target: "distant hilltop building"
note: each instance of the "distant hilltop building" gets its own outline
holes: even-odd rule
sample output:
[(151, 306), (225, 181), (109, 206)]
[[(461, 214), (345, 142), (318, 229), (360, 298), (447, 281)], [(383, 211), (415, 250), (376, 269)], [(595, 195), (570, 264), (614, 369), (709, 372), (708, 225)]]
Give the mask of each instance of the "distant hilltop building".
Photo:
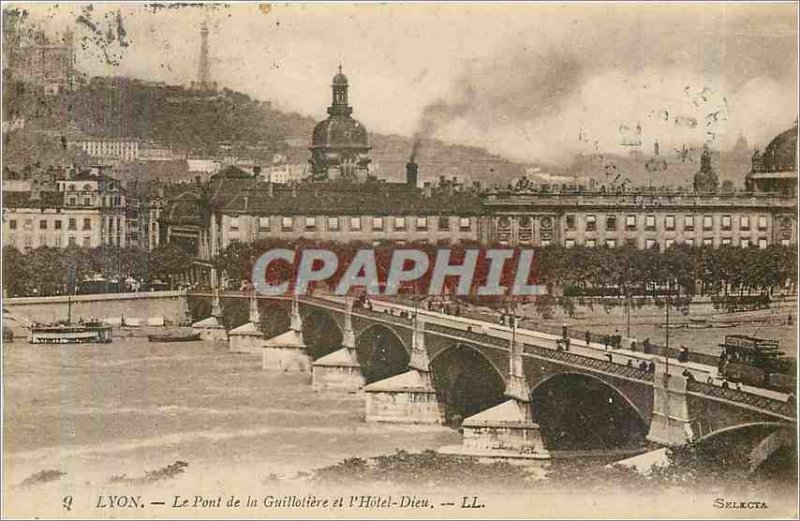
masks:
[(370, 149), (367, 130), (362, 124), (351, 116), (353, 110), (348, 103), (348, 78), (342, 73), (340, 65), (339, 71), (334, 77), (332, 83), (332, 105), (327, 109), (329, 117), (317, 124), (313, 131), (310, 162), (313, 180), (320, 181), (335, 179), (355, 180), (365, 180), (368, 174), (370, 161), (369, 154)]
[(762, 154), (757, 149), (752, 156), (752, 167), (745, 180), (747, 191), (770, 192), (776, 192), (786, 195), (795, 196), (797, 191), (798, 173), (796, 161), (798, 132), (797, 121), (794, 126), (775, 137), (767, 146)]
[(57, 94), (63, 90), (73, 89), (75, 85), (76, 73), (74, 63), (73, 32), (66, 31), (60, 41), (53, 42), (49, 40), (43, 31), (38, 31), (30, 38), (23, 38), (10, 35), (5, 39), (8, 43), (8, 70), (11, 80), (24, 82), (42, 88), (45, 94)]

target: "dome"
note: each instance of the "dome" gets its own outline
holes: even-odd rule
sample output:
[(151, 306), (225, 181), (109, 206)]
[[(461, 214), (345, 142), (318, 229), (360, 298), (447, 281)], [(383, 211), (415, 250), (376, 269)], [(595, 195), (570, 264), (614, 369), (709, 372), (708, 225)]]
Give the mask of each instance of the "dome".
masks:
[(368, 147), (368, 134), (366, 128), (358, 121), (350, 117), (332, 117), (318, 123), (315, 127), (312, 136), (312, 147), (316, 148), (325, 147), (346, 147), (363, 148)]
[(347, 85), (348, 83), (348, 79), (341, 71), (335, 75), (333, 79), (333, 85)]
[(798, 127), (796, 126), (779, 134), (772, 140), (766, 148), (762, 157), (763, 170), (768, 172), (787, 171), (792, 171), (796, 169), (797, 137)]

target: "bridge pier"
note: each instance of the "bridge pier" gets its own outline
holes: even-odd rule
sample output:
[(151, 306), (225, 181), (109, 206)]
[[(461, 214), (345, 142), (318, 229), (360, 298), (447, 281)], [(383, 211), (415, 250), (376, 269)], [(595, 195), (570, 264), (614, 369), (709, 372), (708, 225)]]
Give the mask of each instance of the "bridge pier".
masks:
[(462, 446), (443, 447), (439, 452), (453, 454), (461, 454), (502, 459), (518, 459), (533, 460), (550, 459), (549, 451), (545, 447), (539, 425), (532, 420), (530, 391), (525, 378), (522, 365), (522, 346), (514, 334), (511, 339), (510, 352), (509, 377), (505, 393), (508, 400), (498, 405), (465, 419), (462, 425), (463, 431)]
[(219, 290), (215, 288), (212, 300), (212, 308), (211, 315), (197, 322), (193, 323), (191, 327), (192, 333), (199, 333), (201, 340), (208, 341), (223, 341), (227, 340), (227, 333), (222, 322), (222, 311)]
[(656, 359), (656, 369), (653, 382), (654, 400), (651, 421), (647, 440), (664, 445), (671, 446), (684, 445), (695, 437), (691, 426), (692, 420), (689, 414), (689, 409), (687, 399), (687, 379), (674, 369), (671, 374), (667, 372), (668, 367), (664, 360)]
[(259, 329), (260, 317), (254, 292), (250, 297), (249, 321), (241, 326), (233, 329), (228, 333), (230, 352), (253, 353), (260, 353), (262, 350), (264, 335)]
[(295, 298), (292, 303), (290, 330), (269, 339), (262, 344), (262, 369), (289, 372), (311, 372), (311, 360), (302, 336), (302, 320), (300, 315), (298, 302)]
[(362, 389), (365, 383), (360, 365), (357, 360), (355, 345), (355, 336), (352, 325), (352, 302), (348, 299), (346, 303), (344, 319), (344, 328), (342, 346), (339, 350), (322, 357), (312, 363), (312, 387), (316, 389), (336, 389), (354, 391)]
[(430, 363), (424, 341), (424, 323), (415, 315), (412, 337), (412, 353), (407, 372), (365, 386), (366, 422), (429, 424), (443, 424), (443, 413), (440, 408), (430, 372)]

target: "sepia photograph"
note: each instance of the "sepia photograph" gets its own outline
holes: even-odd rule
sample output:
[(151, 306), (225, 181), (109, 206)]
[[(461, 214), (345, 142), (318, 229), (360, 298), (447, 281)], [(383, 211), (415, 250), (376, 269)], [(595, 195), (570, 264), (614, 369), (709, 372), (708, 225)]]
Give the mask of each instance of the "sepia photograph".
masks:
[(639, 2), (624, 2), (2, 2), (2, 454), (0, 516), (5, 519), (798, 519), (798, 151), (798, 2)]

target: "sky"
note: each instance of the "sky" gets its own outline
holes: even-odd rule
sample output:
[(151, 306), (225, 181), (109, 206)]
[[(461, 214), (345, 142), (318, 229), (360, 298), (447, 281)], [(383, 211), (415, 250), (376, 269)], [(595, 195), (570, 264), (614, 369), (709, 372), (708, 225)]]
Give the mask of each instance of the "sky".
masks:
[(775, 134), (791, 126), (797, 117), (797, 3), (699, 3), (642, 4), (632, 3), (501, 3), (243, 4), (156, 8), (142, 4), (18, 4), (51, 34), (72, 26), (79, 42), (78, 67), (89, 75), (123, 75), (184, 85), (197, 77), (201, 21), (210, 25), (211, 73), (219, 85), (246, 92), (281, 109), (323, 119), (330, 100), (330, 81), (340, 63), (350, 82), (350, 99), (355, 115), (370, 131), (441, 138), (447, 141), (481, 146), (515, 160), (561, 164), (580, 153), (625, 153), (638, 144), (644, 152), (653, 153), (657, 141), (661, 152), (684, 145), (728, 149), (743, 135), (751, 146), (764, 147)]

